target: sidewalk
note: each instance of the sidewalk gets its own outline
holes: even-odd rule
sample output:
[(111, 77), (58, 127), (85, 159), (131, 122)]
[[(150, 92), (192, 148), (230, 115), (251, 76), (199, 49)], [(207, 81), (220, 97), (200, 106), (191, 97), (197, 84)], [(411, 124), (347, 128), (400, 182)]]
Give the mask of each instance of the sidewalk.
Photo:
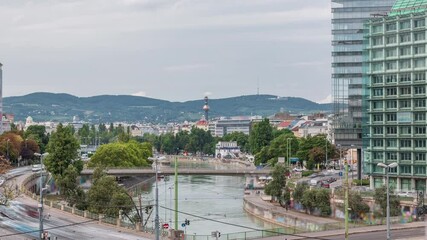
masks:
[(327, 224), (342, 223), (343, 221), (336, 219), (332, 218), (320, 217), (311, 215), (296, 211), (297, 210), (287, 210), (284, 208), (280, 206), (278, 206), (270, 202), (262, 200), (260, 196), (258, 195), (252, 195), (248, 196), (245, 196), (244, 199), (258, 207), (271, 211), (274, 211), (275, 213), (279, 213), (291, 218), (302, 220), (306, 220), (313, 223), (321, 225)]
[[(293, 240), (309, 238), (325, 238), (340, 235), (344, 235), (345, 231), (343, 228), (339, 230), (333, 230), (329, 231), (317, 232), (297, 234), (299, 236), (287, 236), (286, 239), (289, 240)], [(355, 228), (349, 228), (349, 234), (365, 233), (383, 231), (387, 230), (385, 225), (378, 225), (376, 226), (371, 226)], [(394, 232), (395, 230), (408, 229), (426, 227), (426, 222), (412, 222), (414, 223), (400, 224), (395, 224), (391, 227)], [(278, 236), (274, 237), (263, 238), (263, 239), (270, 240), (283, 240), (285, 236)], [(418, 240), (425, 239), (425, 237), (415, 237), (412, 239), (405, 238), (405, 240)]]

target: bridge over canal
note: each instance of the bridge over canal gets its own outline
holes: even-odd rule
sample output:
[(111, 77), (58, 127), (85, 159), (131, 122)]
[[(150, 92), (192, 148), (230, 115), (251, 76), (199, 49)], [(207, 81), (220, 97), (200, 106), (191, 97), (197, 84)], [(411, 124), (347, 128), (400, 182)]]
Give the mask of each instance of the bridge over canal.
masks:
[[(234, 176), (243, 176), (266, 175), (271, 175), (271, 169), (255, 169), (247, 168), (225, 169), (214, 169), (192, 168), (178, 168), (178, 175), (211, 175)], [(136, 169), (137, 168), (122, 169), (116, 168), (111, 168), (106, 171), (107, 175), (120, 176), (132, 176), (151, 175), (155, 175), (155, 170), (150, 168), (142, 168)], [(174, 175), (174, 169), (169, 167), (163, 167), (159, 170), (158, 174), (163, 175)], [(88, 176), (93, 174), (94, 169), (85, 169), (81, 172), (81, 176)]]

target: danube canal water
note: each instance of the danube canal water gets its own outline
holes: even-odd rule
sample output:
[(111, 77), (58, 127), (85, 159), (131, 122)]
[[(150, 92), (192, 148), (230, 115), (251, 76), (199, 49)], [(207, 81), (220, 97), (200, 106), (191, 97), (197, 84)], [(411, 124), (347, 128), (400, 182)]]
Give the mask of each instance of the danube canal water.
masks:
[[(188, 235), (209, 235), (214, 231), (219, 231), (223, 234), (240, 232), (255, 231), (252, 229), (268, 229), (277, 228), (277, 226), (264, 222), (247, 214), (243, 209), (243, 202), (245, 178), (236, 176), (188, 176), (182, 175), (178, 177), (178, 210), (180, 211), (178, 225), (180, 230), (185, 230)], [(166, 177), (158, 180), (159, 196), (159, 216), (161, 224), (166, 223), (174, 225), (174, 216), (172, 211), (166, 209), (174, 209), (174, 176)], [(155, 183), (151, 182), (145, 187), (142, 199), (143, 205), (150, 204), (154, 204), (155, 194)], [(211, 168), (224, 168), (224, 165), (201, 164), (196, 167)], [(155, 217), (154, 208), (152, 214), (146, 225), (152, 225)], [(190, 224), (184, 228), (182, 225), (186, 219), (190, 220)], [(183, 213), (189, 213), (189, 216)], [(195, 167), (193, 162), (192, 167)]]

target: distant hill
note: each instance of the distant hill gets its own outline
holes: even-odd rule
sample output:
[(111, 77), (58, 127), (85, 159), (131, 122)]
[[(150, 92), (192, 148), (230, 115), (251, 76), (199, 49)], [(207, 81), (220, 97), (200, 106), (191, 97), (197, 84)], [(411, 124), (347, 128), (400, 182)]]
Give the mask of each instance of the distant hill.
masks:
[[(24, 96), (8, 97), (3, 99), (3, 108), (5, 113), (14, 113), (16, 121), (23, 120), (28, 116), (32, 116), (35, 121), (72, 121), (73, 116), (78, 116), (81, 120), (94, 123), (119, 121), (134, 122), (179, 122), (187, 120), (199, 120), (203, 113), (202, 108), (204, 104), (203, 99), (184, 102), (173, 102), (162, 100), (143, 97), (124, 95), (105, 95), (89, 97), (78, 97), (67, 94), (44, 93), (43, 92), (29, 94)], [(255, 115), (268, 116), (276, 113), (280, 111), (285, 111), (293, 113), (327, 112), (331, 112), (331, 104), (319, 104), (302, 98), (294, 97), (279, 97), (272, 95), (249, 95), (220, 99), (209, 99), (210, 110), (209, 117)]]

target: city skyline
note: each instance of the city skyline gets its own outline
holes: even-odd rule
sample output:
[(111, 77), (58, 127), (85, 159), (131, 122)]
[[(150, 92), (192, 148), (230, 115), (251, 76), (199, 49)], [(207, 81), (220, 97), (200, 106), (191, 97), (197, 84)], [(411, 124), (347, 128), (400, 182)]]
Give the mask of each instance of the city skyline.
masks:
[(294, 0), (242, 1), (148, 1), (127, 0), (105, 1), (30, 2), (24, 1), (3, 1), (0, 5), (0, 23), (5, 37), (0, 40), (0, 60), (3, 64), (3, 97), (24, 95), (35, 92), (66, 93), (82, 97), (100, 95), (136, 95), (172, 101), (182, 101), (199, 99), (206, 95), (214, 99), (259, 93), (304, 98), (317, 102), (322, 102), (331, 95), (330, 74), (330, 16), (330, 1), (298, 1)]

